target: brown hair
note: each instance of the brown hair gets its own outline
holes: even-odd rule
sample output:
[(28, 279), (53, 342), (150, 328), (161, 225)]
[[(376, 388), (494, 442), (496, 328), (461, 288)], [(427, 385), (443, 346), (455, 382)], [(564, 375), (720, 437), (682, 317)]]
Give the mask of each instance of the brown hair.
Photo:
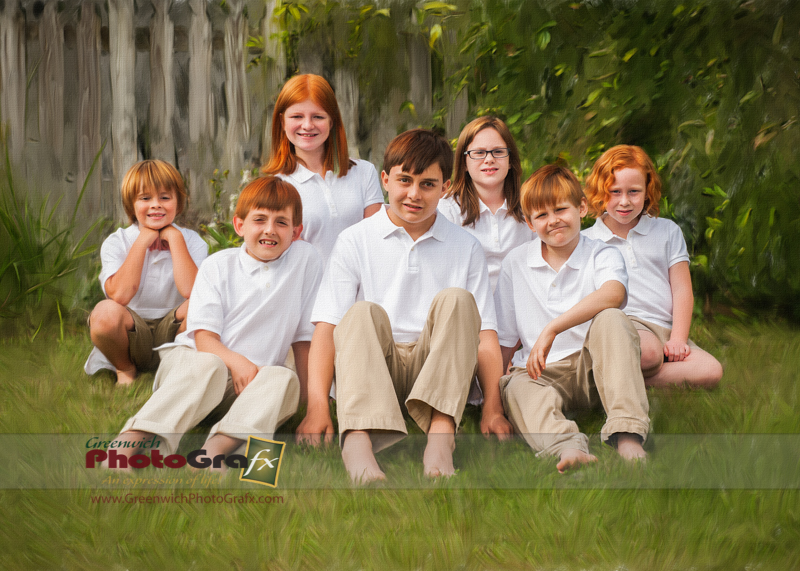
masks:
[(146, 191), (157, 192), (162, 189), (173, 194), (177, 200), (176, 216), (181, 214), (187, 202), (187, 192), (182, 177), (175, 167), (164, 161), (155, 159), (141, 161), (132, 166), (128, 171), (123, 179), (121, 186), (121, 196), (124, 209), (132, 224), (136, 222), (134, 203), (139, 195)]
[(552, 207), (565, 200), (578, 208), (585, 197), (579, 181), (575, 175), (569, 168), (558, 165), (545, 165), (537, 170), (521, 185), (521, 207), (526, 217), (530, 220), (532, 212), (543, 210), (548, 207)]
[(325, 153), (323, 164), (326, 171), (335, 171), (338, 167), (338, 177), (344, 177), (353, 163), (349, 159), (346, 135), (335, 94), (327, 80), (316, 74), (305, 74), (292, 77), (285, 83), (276, 100), (272, 120), (271, 144), (269, 161), (261, 170), (266, 174), (291, 174), (296, 170), (299, 159), (296, 155), (294, 147), (289, 141), (284, 130), (284, 114), (290, 106), (310, 100), (324, 110), (329, 116), (332, 124), (328, 138), (324, 143)]
[(650, 157), (639, 146), (625, 145), (617, 145), (608, 150), (596, 161), (586, 182), (586, 193), (588, 200), (590, 215), (595, 218), (599, 217), (605, 212), (607, 203), (610, 199), (609, 191), (615, 180), (615, 171), (627, 168), (639, 169), (644, 175), (646, 180), (645, 197), (643, 212), (652, 216), (658, 216), (662, 185), (661, 180)]
[(261, 176), (252, 181), (240, 192), (235, 211), (235, 216), (244, 220), (251, 211), (257, 209), (263, 209), (273, 211), (280, 211), (287, 207), (291, 207), (293, 214), (293, 226), (300, 226), (302, 222), (302, 203), (300, 195), (293, 185), (274, 176)]
[(480, 216), (477, 191), (468, 171), (466, 162), (468, 158), (464, 153), (475, 137), (480, 131), (490, 128), (494, 129), (504, 141), (508, 149), (509, 171), (504, 182), (503, 194), (507, 204), (508, 214), (512, 216), (519, 222), (523, 222), (523, 214), (520, 204), (520, 189), (522, 168), (518, 149), (512, 135), (504, 122), (498, 118), (491, 116), (486, 116), (475, 119), (465, 126), (459, 137), (455, 153), (455, 169), (451, 186), (446, 196), (455, 198), (460, 207), (464, 226), (472, 225)]
[(453, 163), (453, 152), (448, 142), (440, 135), (431, 130), (418, 128), (406, 131), (395, 137), (386, 148), (382, 170), (388, 174), (394, 166), (400, 165), (403, 171), (416, 175), (421, 173), (434, 163), (438, 163), (441, 169), (444, 183), (451, 178)]

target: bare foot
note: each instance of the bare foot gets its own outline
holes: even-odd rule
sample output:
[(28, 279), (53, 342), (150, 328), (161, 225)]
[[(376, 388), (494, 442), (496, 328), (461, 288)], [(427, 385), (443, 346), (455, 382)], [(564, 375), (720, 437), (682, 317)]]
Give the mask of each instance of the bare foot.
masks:
[(453, 463), (453, 453), (455, 449), (454, 433), (429, 433), (427, 445), (423, 456), (424, 472), (425, 476), (432, 478), (441, 477), (450, 477), (455, 475), (455, 469)]
[(617, 437), (617, 450), (621, 457), (630, 461), (645, 460), (647, 455), (642, 446), (642, 441), (641, 437), (635, 434), (625, 433), (619, 433)]
[(129, 385), (133, 383), (135, 379), (137, 371), (135, 367), (128, 370), (117, 370), (117, 382), (118, 386)]
[[(206, 451), (206, 457), (213, 459), (219, 455), (227, 456), (233, 452), (242, 445), (243, 441), (240, 439), (234, 438), (225, 434), (217, 433), (206, 441), (203, 447)], [(227, 466), (223, 461), (218, 468), (213, 465), (206, 469), (212, 473), (224, 474), (227, 472)]]
[(560, 460), (557, 466), (559, 473), (565, 473), (568, 469), (577, 468), (584, 464), (592, 463), (597, 461), (597, 458), (593, 455), (577, 449), (565, 449), (560, 456)]
[[(121, 434), (113, 441), (117, 443), (114, 448), (109, 448), (109, 455), (112, 450), (116, 452), (117, 460), (112, 468), (109, 464), (108, 459), (101, 463), (100, 467), (104, 469), (111, 469), (120, 472), (132, 473), (133, 469), (128, 465), (121, 467), (120, 455), (124, 457), (128, 460), (142, 450), (141, 443), (154, 435), (150, 433), (142, 431), (132, 430)], [(125, 446), (125, 443), (139, 443), (139, 445), (133, 445)]]
[(344, 443), (342, 447), (342, 458), (352, 481), (357, 484), (365, 484), (374, 481), (385, 480), (386, 476), (379, 467), (372, 451), (372, 444), (368, 433), (361, 431), (351, 431), (346, 433)]

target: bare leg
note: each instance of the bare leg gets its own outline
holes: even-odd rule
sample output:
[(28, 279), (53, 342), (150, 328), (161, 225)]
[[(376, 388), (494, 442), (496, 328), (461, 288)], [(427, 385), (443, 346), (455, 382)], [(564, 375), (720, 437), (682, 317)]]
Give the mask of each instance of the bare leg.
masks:
[(565, 473), (568, 469), (577, 468), (584, 464), (597, 462), (597, 458), (593, 455), (582, 451), (581, 450), (569, 448), (562, 451), (557, 468), (560, 473)]
[[(226, 456), (241, 446), (244, 440), (231, 437), (227, 435), (218, 433), (209, 439), (204, 445), (207, 457), (212, 459), (216, 456), (221, 454)], [(212, 472), (223, 473), (227, 472), (227, 468), (223, 463), (219, 468), (211, 467), (208, 470)]]
[(432, 413), (427, 445), (423, 456), (424, 472), (426, 476), (432, 478), (444, 476), (449, 478), (455, 474), (452, 455), (455, 449), (454, 435), (455, 431), (454, 419), (450, 416), (433, 409)]
[(641, 367), (642, 371), (652, 375), (658, 372), (659, 368), (664, 364), (664, 347), (656, 336), (652, 332), (644, 330), (636, 330), (640, 337), (641, 357)]
[[(143, 442), (148, 438), (153, 437), (152, 433), (141, 431), (133, 430), (122, 433), (113, 441), (118, 443), (113, 450), (115, 450), (118, 456), (123, 456), (128, 459), (137, 454), (142, 450), (141, 446), (127, 447), (124, 446), (125, 443)], [(112, 469), (124, 472), (132, 472), (131, 467), (123, 468), (111, 468), (107, 460), (100, 464), (101, 468)]]
[(97, 304), (90, 317), (90, 334), (93, 344), (100, 350), (116, 369), (117, 375), (117, 380), (120, 385), (128, 385), (134, 381), (136, 374), (136, 368), (129, 358), (129, 349), (128, 332), (134, 329), (134, 322), (132, 317), (125, 307), (111, 300), (104, 300)]
[(617, 433), (617, 451), (625, 460), (644, 460), (647, 455), (642, 446), (641, 437), (635, 434), (625, 433)]
[(378, 465), (372, 450), (372, 445), (370, 437), (366, 431), (354, 430), (345, 433), (342, 449), (342, 457), (346, 468), (353, 482), (359, 484), (365, 484), (374, 481), (387, 479)]
[(712, 355), (698, 348), (692, 348), (690, 353), (683, 361), (665, 362), (657, 373), (645, 379), (646, 387), (662, 387), (678, 385), (686, 383), (691, 386), (709, 389), (717, 386), (723, 374), (722, 366)]
[(185, 300), (177, 309), (175, 313), (175, 318), (180, 324), (176, 334), (184, 333), (186, 329), (186, 320), (188, 309), (188, 305), (189, 301)]

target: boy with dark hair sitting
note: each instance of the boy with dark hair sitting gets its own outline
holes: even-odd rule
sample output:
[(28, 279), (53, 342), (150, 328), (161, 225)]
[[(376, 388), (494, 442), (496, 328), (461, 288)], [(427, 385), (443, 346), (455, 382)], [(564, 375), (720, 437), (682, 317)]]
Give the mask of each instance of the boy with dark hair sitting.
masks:
[[(315, 327), (310, 357), (308, 414), (297, 430), (298, 440), (318, 443), (321, 434), (328, 441), (334, 432), (327, 401), (335, 368), (338, 418), (344, 464), (353, 481), (364, 483), (385, 478), (373, 454), (406, 436), (404, 409), (429, 437), (423, 458), (425, 475), (432, 477), (453, 475), (454, 434), (463, 412), (471, 380), (478, 367), (479, 378), (500, 379), (501, 361), (485, 257), (477, 239), (437, 214), (437, 204), (449, 186), (453, 157), (449, 143), (429, 130), (415, 129), (397, 136), (386, 148), (382, 181), (389, 197), (389, 207), (342, 232), (333, 248), (312, 314)], [(500, 414), (495, 431), (511, 431)], [(498, 397), (495, 410), (502, 410)]]

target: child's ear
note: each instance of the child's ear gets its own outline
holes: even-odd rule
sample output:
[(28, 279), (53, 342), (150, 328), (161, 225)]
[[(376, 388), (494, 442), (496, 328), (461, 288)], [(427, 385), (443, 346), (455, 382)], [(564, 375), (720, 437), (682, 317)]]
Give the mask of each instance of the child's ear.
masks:
[(292, 234), (292, 241), (294, 241), (299, 240), (303, 229), (303, 225), (301, 224), (293, 227)]
[(385, 171), (381, 171), (381, 182), (382, 184), (384, 189), (387, 189), (388, 182), (389, 180), (389, 176)]
[(531, 221), (527, 215), (524, 215), (524, 219), (527, 226), (535, 233), (536, 233), (536, 231)]
[(581, 202), (579, 210), (580, 216), (582, 218), (586, 217), (588, 213), (588, 202), (586, 198), (585, 197), (581, 199)]
[(443, 183), (441, 197), (444, 197), (448, 190), (451, 184), (451, 180), (449, 179)]
[(243, 237), (243, 231), (242, 231), (244, 220), (234, 215), (233, 219), (233, 223), (234, 229), (237, 235), (241, 237)]

